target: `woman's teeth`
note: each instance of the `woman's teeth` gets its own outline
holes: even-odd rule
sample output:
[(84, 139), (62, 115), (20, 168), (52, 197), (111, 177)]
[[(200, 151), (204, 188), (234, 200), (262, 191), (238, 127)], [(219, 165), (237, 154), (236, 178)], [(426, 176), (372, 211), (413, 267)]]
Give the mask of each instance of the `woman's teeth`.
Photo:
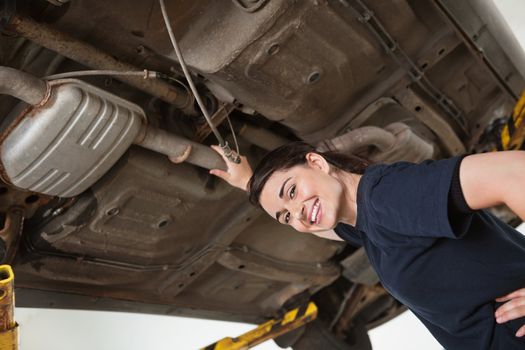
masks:
[(319, 199), (317, 199), (313, 206), (312, 212), (310, 220), (310, 223), (313, 224), (317, 222), (317, 216), (319, 211), (320, 203)]

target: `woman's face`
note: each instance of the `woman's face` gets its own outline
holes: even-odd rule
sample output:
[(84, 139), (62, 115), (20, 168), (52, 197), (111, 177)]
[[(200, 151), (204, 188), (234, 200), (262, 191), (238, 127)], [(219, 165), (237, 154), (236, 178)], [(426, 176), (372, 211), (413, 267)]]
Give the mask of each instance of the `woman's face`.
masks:
[(303, 165), (299, 165), (283, 171), (278, 171), (271, 175), (261, 192), (260, 201), (262, 208), (280, 223), (289, 225), (301, 232), (315, 232), (326, 231), (334, 228), (338, 222), (345, 207), (344, 187), (341, 181), (333, 175), (330, 166), (323, 157), (315, 153), (309, 153), (306, 157), (307, 162)]

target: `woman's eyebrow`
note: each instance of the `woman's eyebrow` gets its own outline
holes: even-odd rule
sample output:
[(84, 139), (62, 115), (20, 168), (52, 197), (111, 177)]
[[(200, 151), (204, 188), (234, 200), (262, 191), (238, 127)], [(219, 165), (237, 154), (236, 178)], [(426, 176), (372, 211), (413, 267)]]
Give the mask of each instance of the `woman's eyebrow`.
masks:
[[(283, 183), (279, 192), (279, 197), (282, 198), (283, 198), (284, 190), (286, 184), (291, 178), (292, 177), (288, 177)], [(276, 212), (275, 217), (278, 222), (281, 215), (282, 212)]]
[(283, 183), (279, 192), (279, 197), (282, 198), (283, 198), (284, 188), (286, 184), (291, 178), (292, 177), (290, 177), (286, 179)]

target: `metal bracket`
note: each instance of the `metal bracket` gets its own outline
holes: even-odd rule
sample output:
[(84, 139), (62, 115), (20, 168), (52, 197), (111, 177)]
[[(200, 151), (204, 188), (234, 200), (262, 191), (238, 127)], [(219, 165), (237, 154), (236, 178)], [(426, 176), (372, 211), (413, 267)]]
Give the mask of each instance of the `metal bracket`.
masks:
[[(222, 104), (217, 110), (210, 118), (213, 124), (214, 125), (218, 125), (222, 123), (235, 108), (234, 104)], [(193, 136), (194, 141), (198, 142), (202, 142), (210, 135), (212, 131), (209, 125), (205, 123), (197, 130), (194, 137)]]
[(23, 226), (24, 218), (24, 209), (17, 207), (12, 207), (7, 211), (5, 219), (4, 226), (0, 231), (0, 262), (5, 263), (9, 263), (13, 260), (17, 250)]
[(385, 50), (385, 51), (400, 67), (404, 69), (414, 83), (416, 84), (444, 110), (457, 124), (465, 134), (468, 134), (467, 124), (460, 109), (455, 105), (453, 101), (449, 98), (430, 82), (424, 73), (393, 38), (372, 11), (360, 0), (350, 0), (345, 2), (345, 6), (349, 7), (354, 13), (358, 21), (364, 24), (378, 40)]

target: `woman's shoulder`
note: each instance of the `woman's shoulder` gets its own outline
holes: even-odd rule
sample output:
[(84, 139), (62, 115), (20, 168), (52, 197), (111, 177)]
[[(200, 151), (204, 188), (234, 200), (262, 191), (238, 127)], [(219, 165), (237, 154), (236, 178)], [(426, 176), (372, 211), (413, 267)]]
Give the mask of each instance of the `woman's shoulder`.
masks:
[(431, 236), (436, 235), (430, 228), (435, 227), (443, 227), (448, 221), (448, 195), (455, 168), (460, 158), (456, 157), (440, 160), (429, 160), (419, 163), (400, 162), (391, 164), (372, 165), (369, 172), (365, 172), (360, 181), (358, 188), (358, 223), (365, 225), (378, 225), (393, 231), (412, 235)]
[(460, 156), (437, 160), (429, 159), (418, 163), (414, 163), (403, 161), (388, 164), (384, 163), (379, 163), (373, 164), (368, 167), (363, 175), (365, 182), (374, 182), (380, 180), (384, 177), (388, 176), (395, 180), (405, 181), (413, 177), (439, 175), (437, 174), (449, 173), (453, 170), (458, 162), (462, 157)]

